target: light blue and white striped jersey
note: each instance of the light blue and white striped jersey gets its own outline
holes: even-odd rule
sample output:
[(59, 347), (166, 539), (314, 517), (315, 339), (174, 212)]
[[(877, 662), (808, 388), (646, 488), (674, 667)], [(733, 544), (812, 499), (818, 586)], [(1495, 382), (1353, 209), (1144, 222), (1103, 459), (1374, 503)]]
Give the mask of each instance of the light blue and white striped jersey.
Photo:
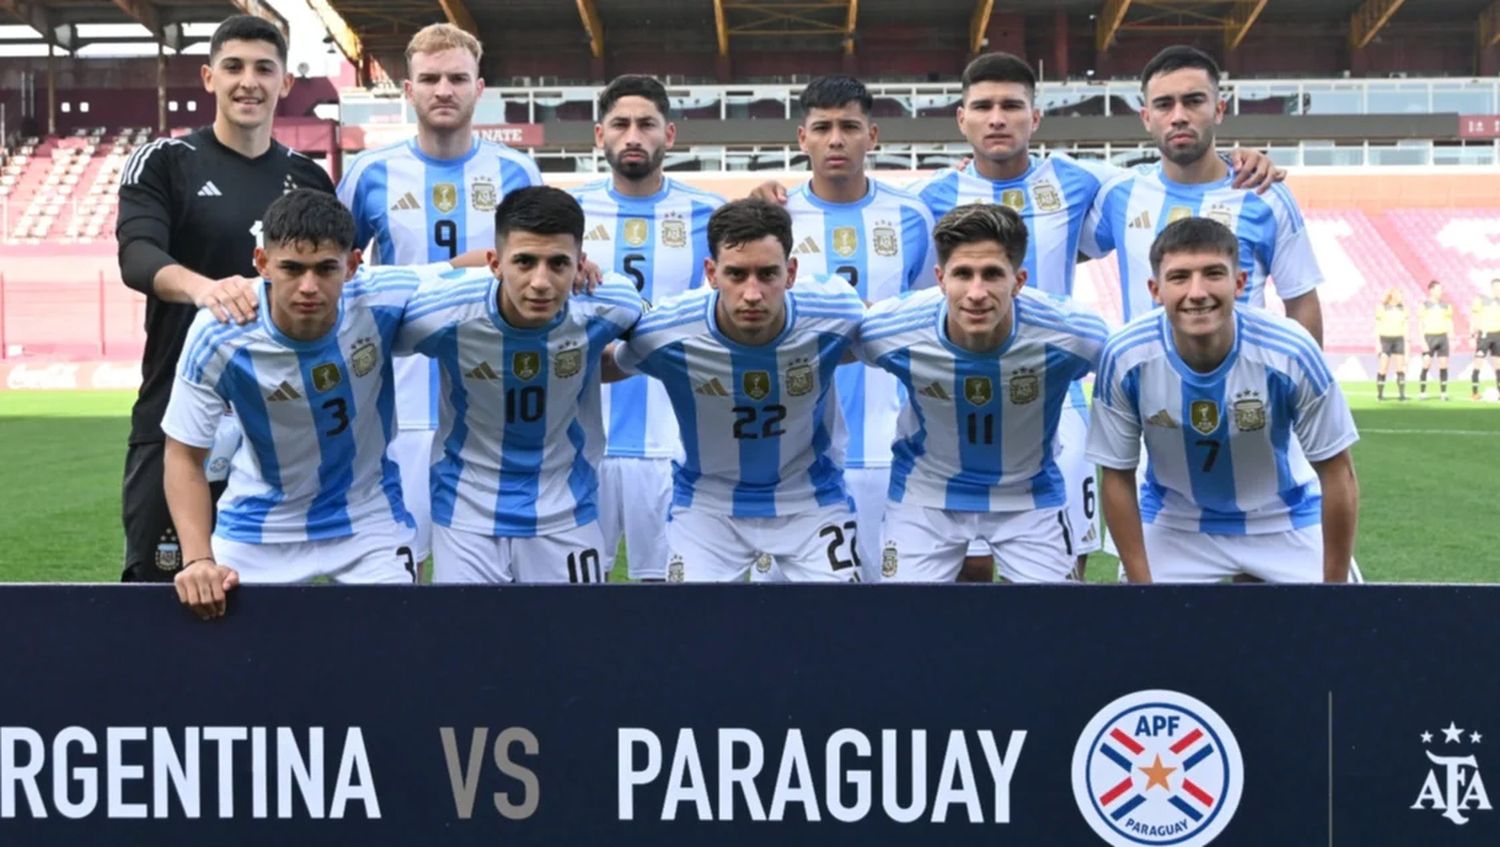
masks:
[[(609, 177), (572, 190), (587, 217), (583, 250), (592, 262), (631, 278), (647, 303), (657, 303), (703, 284), (704, 263), (709, 254), (706, 222), (725, 199), (665, 177), (660, 191), (647, 197), (632, 197), (616, 192)], [(681, 442), (665, 389), (657, 381), (630, 379), (605, 386), (604, 403), (607, 438), (606, 456), (672, 458), (678, 455)]]
[(1024, 268), (1028, 274), (1027, 285), (1046, 293), (1071, 297), (1082, 227), (1101, 187), (1124, 172), (1119, 167), (1103, 162), (1075, 159), (1062, 154), (1044, 156), (1032, 155), (1027, 173), (1012, 180), (991, 180), (978, 174), (972, 163), (962, 170), (948, 168), (911, 187), (937, 220), (957, 206), (975, 203), (999, 203), (1016, 210), (1026, 223), (1029, 235)]
[(1309, 463), (1329, 459), (1359, 440), (1356, 428), (1341, 391), (1314, 340), (1298, 323), (1259, 309), (1235, 309), (1235, 343), (1224, 362), (1211, 373), (1196, 373), (1177, 354), (1166, 314), (1159, 310), (1134, 320), (1111, 338), (1103, 354), (1096, 383), (1087, 459), (1107, 467), (1125, 470), (1137, 467), (1142, 436), (1149, 460), (1140, 504), (1143, 521), (1182, 530), (1233, 535), (1274, 533), (1321, 524), (1321, 497), (1316, 473)]
[(1055, 437), (1064, 404), (1075, 381), (1094, 370), (1109, 333), (1101, 318), (1070, 301), (1025, 289), (1015, 300), (1010, 334), (1000, 349), (977, 354), (950, 341), (947, 331), (948, 303), (941, 290), (926, 290), (873, 306), (862, 324), (856, 351), (860, 358), (897, 376), (907, 396), (899, 420), (889, 492), (890, 500), (956, 511), (986, 512), (1015, 511), (1062, 506), (1066, 497), (1062, 475), (1055, 461)]
[(453, 272), (423, 286), (408, 304), (396, 345), (397, 354), (415, 352), (434, 358), (440, 366), (441, 424), (436, 441), (442, 452), (431, 468), (431, 508), (434, 524), (493, 537), (540, 537), (596, 521), (597, 468), (604, 446), (600, 405), (599, 359), (604, 347), (636, 322), (644, 306), (629, 280), (610, 273), (591, 295), (571, 295), (555, 319), (543, 327), (524, 329), (509, 325), (498, 310), (499, 281), (487, 268)]
[(836, 367), (855, 336), (865, 308), (856, 293), (841, 277), (799, 277), (787, 295), (787, 323), (780, 335), (764, 345), (750, 346), (734, 343), (719, 330), (715, 316), (718, 292), (704, 287), (664, 301), (644, 317), (615, 355), (621, 367), (650, 374), (665, 385), (683, 437), (683, 457), (674, 463), (674, 505), (738, 517), (790, 516), (812, 508), (848, 502), (842, 471), (843, 426), (833, 382)]
[(1274, 279), (1278, 295), (1284, 300), (1308, 293), (1323, 281), (1305, 223), (1287, 186), (1277, 183), (1266, 194), (1231, 187), (1234, 172), (1217, 182), (1191, 185), (1170, 181), (1158, 166), (1149, 170), (1126, 172), (1103, 188), (1085, 222), (1081, 251), (1096, 258), (1115, 250), (1121, 279), (1124, 318), (1126, 323), (1155, 307), (1147, 283), (1151, 277), (1150, 248), (1158, 233), (1172, 222), (1191, 215), (1214, 219), (1232, 230), (1240, 241), (1240, 266), (1249, 276), (1241, 302), (1264, 308), (1267, 277)]
[[(519, 188), (543, 184), (537, 166), (529, 156), (500, 143), (476, 138), (468, 154), (451, 160), (434, 159), (422, 152), (414, 139), (361, 153), (350, 165), (336, 191), (341, 201), (351, 210), (356, 222), (356, 244), (362, 247), (374, 240), (374, 264), (407, 265), (447, 261), (469, 250), (494, 248), (494, 211), (506, 194)], [(436, 363), (415, 357), (398, 361), (395, 365), (398, 421), (402, 430), (430, 430), (437, 427)]]
[[(232, 458), (226, 491), (218, 503), (216, 536), (253, 545), (342, 538), (378, 525), (415, 526), (402, 501), (398, 468), (384, 453), (396, 430), (391, 352), (404, 305), (420, 282), (437, 274), (435, 268), (364, 268), (344, 286), (335, 325), (321, 338), (305, 342), (288, 337), (275, 326), (268, 307), (260, 308), (258, 320), (244, 325), (220, 324), (208, 310), (202, 310), (189, 330), (162, 429), (173, 438), (194, 447), (210, 447), (226, 404), (233, 405), (243, 432), (243, 442)], [(269, 283), (263, 283), (260, 302), (269, 304)]]
[[(865, 303), (879, 302), (913, 289), (934, 286), (936, 259), (932, 244), (933, 217), (919, 198), (869, 178), (866, 196), (855, 203), (830, 203), (816, 197), (810, 181), (788, 192), (787, 208), (793, 220), (793, 256), (798, 262), (799, 274), (836, 274), (851, 282)], [(844, 466), (848, 468), (889, 467), (891, 459), (890, 448), (901, 403), (897, 380), (884, 371), (853, 363), (839, 367), (836, 376), (838, 394), (849, 437)]]

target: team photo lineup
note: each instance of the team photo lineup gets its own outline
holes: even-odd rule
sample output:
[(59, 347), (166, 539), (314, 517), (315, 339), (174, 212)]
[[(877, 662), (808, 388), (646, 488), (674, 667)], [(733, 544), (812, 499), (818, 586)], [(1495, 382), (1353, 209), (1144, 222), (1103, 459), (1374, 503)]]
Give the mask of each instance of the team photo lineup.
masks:
[[(767, 181), (743, 199), (722, 198), (666, 174), (663, 163), (677, 132), (665, 86), (652, 76), (620, 75), (600, 90), (594, 137), (610, 172), (571, 190), (547, 186), (530, 156), (474, 132), (482, 44), (461, 28), (434, 23), (409, 40), (404, 95), (418, 118), (415, 138), (359, 154), (336, 187), (320, 166), (272, 139), (272, 114), (292, 85), (281, 31), (258, 17), (229, 18), (215, 31), (202, 77), (218, 103), (212, 126), (138, 147), (121, 174), (117, 231), (121, 279), (147, 296), (147, 343), (124, 480), (125, 580), (174, 580), (180, 601), (205, 618), (221, 616), (239, 583), (476, 584), (607, 582), (623, 544), (621, 579), (670, 582), (1063, 582), (1083, 580), (1089, 553), (1116, 554), (1120, 582), (1354, 582), (1359, 492), (1351, 450), (1360, 434), (1323, 351), (1322, 274), (1286, 175), (1264, 153), (1215, 144), (1225, 107), (1215, 60), (1191, 46), (1166, 47), (1141, 70), (1142, 121), (1162, 160), (1133, 169), (1029, 149), (1041, 119), (1033, 67), (1007, 52), (981, 54), (965, 68), (955, 128), (973, 148), (966, 162), (902, 187), (873, 178), (865, 163), (879, 141), (869, 90), (853, 76), (818, 76), (803, 88), (797, 138), (812, 174), (798, 185)], [(1072, 296), (1078, 262), (1112, 256), (1122, 277), (1124, 324), (1115, 326)], [(1435, 357), (1447, 398), (1449, 315), (1433, 304), (1422, 380)], [(1479, 309), (1496, 322), (1479, 355), (1500, 356), (1500, 279)], [(207, 173), (238, 200), (209, 207), (193, 195)], [(1380, 391), (1389, 357), (1405, 398), (1403, 348), (1382, 344)], [(159, 540), (174, 538), (181, 560), (162, 567)], [(1270, 287), (1285, 311), (1265, 308)]]

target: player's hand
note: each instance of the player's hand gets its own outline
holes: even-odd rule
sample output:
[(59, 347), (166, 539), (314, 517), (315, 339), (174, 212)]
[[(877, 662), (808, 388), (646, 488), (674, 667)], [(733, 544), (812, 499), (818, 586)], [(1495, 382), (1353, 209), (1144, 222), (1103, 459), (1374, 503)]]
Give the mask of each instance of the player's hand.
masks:
[(581, 255), (579, 269), (573, 284), (573, 294), (591, 294), (596, 287), (602, 282), (603, 271), (597, 264), (588, 259), (585, 255)]
[(232, 320), (240, 325), (255, 320), (258, 304), (258, 280), (242, 276), (231, 276), (217, 280), (199, 292), (194, 299), (194, 304), (200, 308), (209, 307), (222, 324)]
[(973, 162), (973, 155), (964, 155), (953, 167), (954, 170), (963, 171)]
[(225, 615), (227, 607), (227, 593), (239, 584), (238, 572), (230, 567), (208, 560), (202, 560), (194, 563), (177, 574), (174, 579), (174, 585), (180, 602), (188, 607), (204, 621)]
[(779, 181), (769, 180), (755, 187), (748, 196), (752, 198), (785, 206), (788, 198), (786, 188)]
[(1235, 174), (1232, 186), (1239, 189), (1253, 189), (1258, 194), (1265, 194), (1274, 184), (1286, 180), (1286, 171), (1276, 166), (1269, 156), (1260, 151), (1246, 148), (1234, 148), (1230, 153), (1230, 162)]

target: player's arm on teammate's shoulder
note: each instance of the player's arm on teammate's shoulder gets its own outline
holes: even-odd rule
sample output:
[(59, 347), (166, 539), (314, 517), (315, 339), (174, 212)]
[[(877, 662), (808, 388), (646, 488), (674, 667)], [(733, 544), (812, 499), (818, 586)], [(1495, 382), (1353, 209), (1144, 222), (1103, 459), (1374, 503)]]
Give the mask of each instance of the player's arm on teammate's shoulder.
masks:
[(609, 383), (618, 382), (636, 376), (638, 372), (632, 370), (628, 370), (621, 366), (617, 358), (617, 354), (623, 347), (625, 341), (615, 341), (606, 346), (601, 354), (600, 365), (600, 377), (602, 383)]
[(776, 180), (768, 180), (754, 187), (748, 196), (754, 198), (781, 205), (786, 205), (788, 198), (786, 187), (780, 182)]
[(1152, 580), (1145, 545), (1136, 487), (1135, 468), (1123, 469), (1102, 466), (1100, 491), (1106, 525), (1115, 545), (1128, 581), (1137, 584), (1149, 584)]
[(174, 584), (179, 601), (205, 620), (221, 616), (227, 611), (226, 592), (238, 585), (238, 574), (233, 568), (215, 561), (210, 542), (213, 524), (213, 502), (203, 466), (210, 448), (193, 446), (166, 436), (163, 463), (163, 483), (165, 496), (177, 533), (185, 567), (175, 577)]
[(1321, 348), (1323, 344), (1323, 317), (1320, 300), (1316, 288), (1283, 301), (1287, 317), (1302, 325), (1309, 333)]
[(1258, 194), (1265, 194), (1274, 184), (1285, 180), (1287, 173), (1284, 169), (1277, 167), (1267, 154), (1261, 151), (1248, 148), (1234, 147), (1229, 153), (1229, 161), (1235, 174), (1232, 187), (1240, 189), (1252, 189)]
[(1348, 581), (1357, 525), (1359, 497), (1358, 483), (1350, 450), (1346, 448), (1329, 458), (1312, 463), (1319, 479), (1322, 501), (1322, 526), (1324, 557), (1323, 565), (1324, 583), (1344, 583)]

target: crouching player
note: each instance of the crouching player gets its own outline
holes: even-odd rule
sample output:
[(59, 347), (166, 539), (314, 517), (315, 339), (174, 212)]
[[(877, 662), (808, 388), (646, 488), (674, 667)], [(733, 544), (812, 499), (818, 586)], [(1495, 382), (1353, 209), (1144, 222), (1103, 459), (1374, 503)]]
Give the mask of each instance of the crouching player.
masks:
[(559, 189), (537, 186), (509, 192), (495, 211), (495, 249), (489, 253), (489, 270), (459, 271), (423, 284), (408, 304), (396, 345), (398, 354), (417, 352), (434, 358), (440, 367), (438, 457), (430, 469), (435, 583), (527, 582), (602, 582), (611, 562), (597, 522), (598, 466), (605, 448), (600, 407), (600, 358), (605, 347), (638, 321), (645, 304), (628, 279), (611, 272), (591, 295), (570, 295), (581, 257), (585, 217), (576, 199)]
[[(263, 247), (255, 250), (255, 265), (264, 279), (258, 320), (242, 325), (220, 324), (208, 309), (200, 312), (187, 337), (165, 417), (164, 487), (186, 565), (175, 579), (179, 599), (207, 619), (225, 612), (225, 592), (240, 582), (283, 583), (326, 577), (342, 583), (412, 583), (417, 573), (409, 545), (414, 523), (402, 504), (398, 469), (384, 454), (395, 430), (390, 352), (406, 301), (427, 271), (393, 267), (359, 271), (352, 216), (332, 194), (304, 189), (285, 194), (269, 206), (263, 219)], [(227, 404), (236, 410), (245, 440), (233, 458), (216, 521), (203, 466)]]
[(848, 349), (865, 310), (857, 292), (840, 277), (797, 278), (792, 249), (792, 223), (786, 209), (751, 198), (722, 205), (708, 221), (710, 257), (705, 263), (707, 286), (665, 300), (641, 320), (627, 341), (614, 349), (621, 370), (644, 372), (664, 383), (682, 434), (683, 456), (675, 462), (673, 502), (667, 526), (668, 582), (741, 580), (762, 553), (769, 556), (789, 581), (845, 582), (858, 580), (855, 521), (845, 487), (836, 438), (843, 432), (839, 404), (831, 388), (836, 367)]
[[(1212, 219), (1192, 217), (1168, 225), (1152, 244), (1150, 291), (1161, 308), (1135, 319), (1110, 339), (1100, 362), (1087, 456), (1104, 467), (1101, 490), (1107, 524), (1126, 569), (1147, 570), (1157, 582), (1210, 581), (1243, 573), (1270, 582), (1349, 581), (1358, 506), (1358, 489), (1349, 448), (1358, 438), (1347, 404), (1311, 335), (1296, 322), (1236, 302), (1247, 284), (1234, 234)], [(1147, 471), (1138, 502), (1134, 478), (1142, 437), (1147, 451)]]
[(960, 206), (939, 220), (933, 234), (938, 256), (938, 287), (876, 304), (863, 322), (856, 351), (867, 363), (892, 372), (905, 385), (907, 400), (899, 418), (882, 540), (882, 579), (894, 581), (955, 581), (971, 542), (977, 542), (994, 554), (1002, 577), (1011, 582), (1065, 581), (1076, 565), (1071, 531), (1065, 510), (1066, 488), (1055, 458), (1055, 437), (1071, 383), (1093, 371), (1109, 333), (1101, 318), (1067, 301), (1024, 289), (1028, 233), (1023, 219), (1007, 206), (986, 204)]

